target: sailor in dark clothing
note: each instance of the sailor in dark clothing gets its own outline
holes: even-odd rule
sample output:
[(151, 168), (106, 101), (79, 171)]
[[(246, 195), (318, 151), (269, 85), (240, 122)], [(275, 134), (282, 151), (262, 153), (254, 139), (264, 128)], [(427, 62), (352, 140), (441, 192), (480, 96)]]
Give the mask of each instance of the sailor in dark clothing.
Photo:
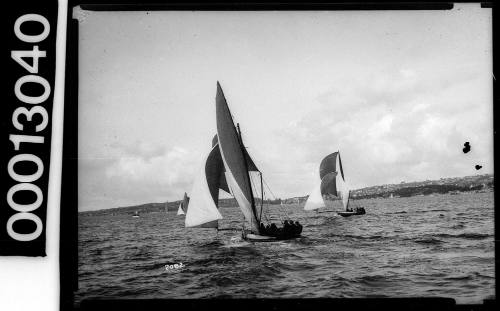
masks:
[(273, 223), (272, 223), (270, 227), (270, 234), (272, 235), (276, 235), (278, 230), (277, 226)]
[(302, 225), (297, 221), (296, 220), (295, 225), (297, 228), (297, 229), (296, 233), (299, 234), (302, 232)]
[(286, 220), (284, 221), (283, 230), (286, 235), (290, 230), (290, 226), (288, 220)]
[(265, 234), (264, 233), (266, 232), (264, 224), (261, 222), (260, 224), (260, 228), (259, 228), (261, 233)]

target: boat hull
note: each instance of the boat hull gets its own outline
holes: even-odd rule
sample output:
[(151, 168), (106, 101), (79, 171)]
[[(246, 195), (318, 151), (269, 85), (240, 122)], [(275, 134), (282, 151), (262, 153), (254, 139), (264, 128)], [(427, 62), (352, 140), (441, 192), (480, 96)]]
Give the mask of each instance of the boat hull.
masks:
[(279, 240), (275, 237), (259, 235), (249, 233), (243, 235), (243, 239), (248, 241), (259, 242), (263, 242), (275, 241)]
[(300, 234), (290, 235), (284, 235), (282, 234), (274, 236), (259, 235), (257, 234), (243, 232), (241, 237), (245, 240), (257, 242), (265, 242), (274, 241), (287, 240), (296, 238), (300, 237)]
[(354, 215), (358, 215), (357, 214), (356, 212), (337, 212), (337, 214), (343, 217), (349, 217)]
[(345, 211), (337, 212), (338, 215), (345, 217), (347, 217), (355, 215), (362, 215), (366, 213), (364, 210), (359, 210), (361, 211), (355, 211), (349, 212)]

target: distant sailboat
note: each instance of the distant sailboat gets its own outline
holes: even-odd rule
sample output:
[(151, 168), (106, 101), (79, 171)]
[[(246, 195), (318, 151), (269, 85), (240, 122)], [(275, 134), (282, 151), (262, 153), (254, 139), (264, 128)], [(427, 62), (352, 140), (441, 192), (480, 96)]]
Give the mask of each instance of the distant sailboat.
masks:
[(340, 199), (345, 210), (346, 211), (338, 211), (337, 214), (345, 217), (353, 215), (364, 214), (365, 212), (364, 208), (359, 207), (354, 210), (349, 207), (350, 191), (348, 186), (345, 180), (339, 150), (325, 157), (321, 162), (319, 171), (320, 181), (309, 196), (304, 207), (305, 210), (315, 210), (326, 207), (324, 197), (332, 197), (336, 199)]
[(182, 202), (180, 202), (179, 205), (177, 213), (177, 215), (185, 215), (185, 214), (182, 208)]
[(252, 190), (252, 186), (249, 172), (258, 172), (260, 179), (261, 193), (263, 193), (262, 173), (257, 168), (243, 144), (239, 125), (235, 126), (220, 84), (217, 82), (216, 107), (217, 134), (212, 141), (212, 148), (198, 177), (193, 188), (191, 206), (186, 217), (186, 227), (198, 226), (211, 222), (216, 222), (223, 217), (218, 210), (218, 190), (222, 189), (232, 194), (238, 203), (239, 207), (250, 230), (243, 230), (242, 235), (244, 239), (255, 241), (267, 241), (290, 238), (299, 236), (300, 232), (294, 235), (284, 234), (264, 235), (265, 231), (260, 225), (262, 214), (263, 200), (261, 200), (260, 212), (258, 211)]
[(185, 213), (187, 213), (188, 208), (189, 204), (189, 200), (190, 198), (188, 197), (186, 192), (185, 191), (183, 199), (180, 203), (178, 208), (177, 215), (185, 215)]

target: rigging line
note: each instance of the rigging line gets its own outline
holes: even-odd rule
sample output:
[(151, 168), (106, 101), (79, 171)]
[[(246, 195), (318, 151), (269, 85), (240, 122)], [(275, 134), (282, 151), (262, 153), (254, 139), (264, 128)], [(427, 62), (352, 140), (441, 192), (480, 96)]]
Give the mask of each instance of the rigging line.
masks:
[(253, 196), (255, 191), (256, 193), (256, 189), (254, 183), (256, 182), (254, 182), (252, 174), (249, 171), (250, 182), (252, 189), (252, 194)]
[[(266, 222), (269, 222), (270, 218), (268, 216), (269, 211), (267, 209), (264, 209), (263, 208), (262, 213), (264, 216), (266, 220)], [(263, 193), (265, 196), (265, 192), (263, 189)]]
[[(280, 213), (283, 213), (286, 219), (289, 219), (288, 214), (284, 208), (280, 206), (278, 206), (278, 209)], [(276, 197), (265, 180), (264, 178), (263, 180), (266, 186), (270, 192), (274, 200), (276, 200)], [(280, 216), (279, 214), (280, 218), (282, 218), (281, 215)]]
[[(275, 218), (277, 214), (277, 216), (282, 223), (286, 217), (287, 220), (288, 218), (285, 211), (279, 206), (276, 208), (275, 206), (273, 210), (274, 211), (273, 215)], [(284, 215), (285, 217), (285, 218), (283, 217)]]
[[(283, 207), (279, 206), (278, 207), (278, 216), (283, 223), (283, 221), (284, 217), (285, 219), (289, 219), (288, 214), (284, 209)], [(263, 177), (263, 182), (271, 194), (274, 200), (276, 200), (276, 197), (272, 191), (264, 178)], [(285, 216), (283, 217), (282, 218), (282, 213)]]
[(276, 200), (276, 197), (272, 191), (264, 178), (263, 177), (263, 181), (266, 186), (270, 192), (274, 200), (275, 198)]
[[(256, 195), (257, 193), (257, 189), (255, 183), (254, 177), (252, 173), (251, 175), (249, 171), (249, 174), (251, 178), (252, 189), (253, 195)], [(260, 216), (259, 215), (258, 219), (260, 223)], [(256, 216), (257, 218), (257, 215)]]
[(259, 222), (261, 221), (263, 210), (264, 200), (264, 196), (263, 179), (262, 172), (258, 172), (260, 173), (260, 177), (261, 193), (261, 205), (259, 218)]
[[(289, 219), (288, 214), (284, 208), (280, 204), (277, 209), (278, 211), (278, 215), (281, 221), (283, 221), (283, 218), (282, 216), (283, 214), (286, 219)], [(272, 191), (266, 181), (264, 179), (264, 182), (266, 186), (271, 193), (275, 200), (276, 200), (276, 196), (272, 193)]]

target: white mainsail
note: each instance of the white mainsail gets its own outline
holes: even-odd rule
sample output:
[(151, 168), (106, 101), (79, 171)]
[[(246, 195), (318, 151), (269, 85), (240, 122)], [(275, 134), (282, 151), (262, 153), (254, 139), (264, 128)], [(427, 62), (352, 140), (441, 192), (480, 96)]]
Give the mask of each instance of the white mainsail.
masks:
[[(219, 211), (210, 191), (206, 173), (206, 167), (210, 154), (206, 158), (195, 180), (191, 193), (191, 197), (189, 203), (189, 208), (186, 213), (185, 224), (186, 227), (197, 227), (209, 223), (213, 223), (213, 222), (223, 218)], [(218, 148), (218, 145), (211, 149)]]

